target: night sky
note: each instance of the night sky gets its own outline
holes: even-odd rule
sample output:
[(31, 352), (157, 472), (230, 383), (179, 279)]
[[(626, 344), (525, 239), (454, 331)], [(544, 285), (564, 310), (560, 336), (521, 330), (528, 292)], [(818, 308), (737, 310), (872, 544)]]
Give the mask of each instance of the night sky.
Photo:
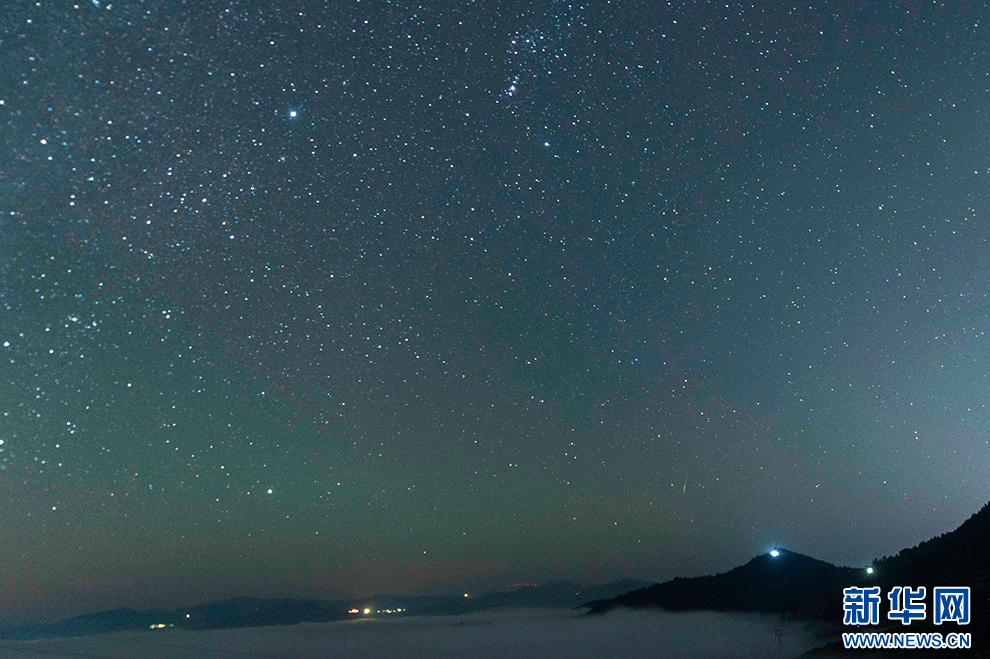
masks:
[(339, 0), (328, 2), (18, 2), (3, 3), (0, 58), (0, 623), (121, 607), (175, 606), (237, 595), (325, 598), (381, 592), (480, 592), (522, 582), (664, 579), (723, 571), (776, 544), (839, 564), (858, 565), (952, 529), (990, 499), (990, 9), (979, 3), (810, 3), (518, 2)]

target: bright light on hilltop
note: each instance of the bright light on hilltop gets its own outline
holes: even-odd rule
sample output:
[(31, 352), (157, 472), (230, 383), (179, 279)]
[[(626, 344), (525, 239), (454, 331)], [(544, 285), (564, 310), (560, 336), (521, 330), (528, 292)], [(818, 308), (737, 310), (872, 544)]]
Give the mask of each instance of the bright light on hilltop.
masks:
[(873, 567), (868, 567), (866, 570), (867, 574), (873, 575), (874, 571)]
[(780, 552), (776, 549), (774, 549), (769, 552), (770, 556), (775, 558), (779, 556)]

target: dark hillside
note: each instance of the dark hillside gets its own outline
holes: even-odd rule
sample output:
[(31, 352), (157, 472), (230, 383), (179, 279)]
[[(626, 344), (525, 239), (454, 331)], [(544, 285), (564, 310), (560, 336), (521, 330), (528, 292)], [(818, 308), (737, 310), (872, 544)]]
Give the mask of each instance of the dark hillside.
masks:
[(618, 607), (644, 608), (653, 607), (677, 611), (693, 610), (771, 612), (818, 619), (839, 624), (842, 619), (843, 589), (852, 586), (879, 586), (881, 590), (880, 625), (896, 624), (890, 631), (899, 631), (902, 625), (888, 621), (889, 601), (886, 596), (894, 586), (927, 587), (928, 617), (924, 623), (916, 622), (910, 631), (918, 631), (932, 620), (931, 600), (935, 586), (970, 586), (972, 622), (965, 630), (982, 639), (990, 638), (990, 503), (954, 530), (874, 563), (872, 575), (863, 568), (838, 567), (797, 553), (781, 550), (776, 558), (766, 553), (723, 574), (692, 578), (681, 578), (627, 593), (616, 598), (588, 602), (589, 613), (602, 613)]
[(722, 574), (693, 578), (678, 578), (671, 581), (628, 593), (614, 599), (589, 603), (592, 613), (599, 613), (621, 606), (636, 608), (655, 607), (677, 611), (696, 610), (765, 612), (784, 613), (806, 617), (823, 617), (836, 610), (841, 610), (842, 588), (866, 582), (863, 571), (850, 568), (841, 568), (807, 556), (785, 550), (779, 550), (779, 556), (762, 555), (741, 566)]

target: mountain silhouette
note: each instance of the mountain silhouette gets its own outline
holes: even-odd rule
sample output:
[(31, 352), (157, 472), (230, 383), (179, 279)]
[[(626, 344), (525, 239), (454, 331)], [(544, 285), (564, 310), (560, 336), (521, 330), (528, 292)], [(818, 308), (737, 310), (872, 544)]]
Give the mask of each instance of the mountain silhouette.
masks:
[(887, 586), (905, 585), (934, 587), (939, 586), (971, 586), (974, 596), (978, 590), (986, 597), (990, 583), (990, 503), (988, 503), (956, 529), (921, 543), (913, 548), (905, 549), (894, 556), (878, 558), (874, 564), (880, 584)]
[(448, 615), (468, 613), (498, 608), (519, 608), (542, 607), (550, 608), (565, 607), (570, 608), (575, 607), (589, 598), (603, 599), (613, 597), (648, 584), (648, 582), (630, 579), (599, 586), (588, 586), (567, 582), (553, 582), (538, 586), (526, 586), (511, 591), (491, 593), (474, 598), (467, 598), (444, 602), (422, 609), (419, 613), (423, 615)]
[(840, 567), (791, 551), (779, 549), (776, 556), (766, 554), (755, 557), (747, 563), (722, 574), (690, 578), (680, 578), (627, 593), (612, 599), (589, 602), (584, 605), (593, 613), (602, 613), (619, 607), (638, 608), (657, 607), (672, 611), (698, 610), (777, 613), (816, 618), (841, 609), (842, 591), (844, 587), (863, 584), (867, 581), (862, 570)]
[[(618, 608), (659, 608), (672, 611), (700, 610), (773, 613), (840, 624), (843, 616), (843, 589), (854, 586), (865, 587), (879, 586), (881, 590), (880, 625), (892, 624), (887, 617), (890, 604), (887, 595), (894, 586), (926, 587), (930, 603), (934, 587), (971, 587), (971, 624), (964, 629), (980, 639), (990, 638), (990, 554), (990, 504), (986, 504), (956, 529), (904, 550), (893, 556), (879, 558), (871, 565), (872, 569), (841, 567), (781, 548), (775, 557), (767, 553), (725, 573), (692, 578), (680, 578), (623, 594), (615, 598), (586, 602), (589, 614), (599, 614)], [(930, 609), (928, 619), (911, 627), (910, 631), (921, 631), (932, 621)]]
[(83, 636), (128, 630), (150, 630), (162, 627), (196, 630), (294, 624), (304, 622), (327, 622), (349, 619), (367, 614), (350, 612), (369, 610), (369, 615), (393, 615), (399, 610), (408, 615), (454, 615), (499, 608), (544, 607), (573, 607), (589, 598), (611, 597), (644, 585), (649, 582), (626, 579), (618, 582), (597, 586), (587, 586), (571, 583), (552, 583), (539, 586), (530, 586), (468, 598), (449, 596), (410, 596), (398, 594), (384, 594), (369, 598), (328, 601), (238, 597), (174, 609), (138, 611), (128, 608), (88, 614), (52, 623), (30, 623), (0, 629), (0, 640), (20, 641), (59, 637)]

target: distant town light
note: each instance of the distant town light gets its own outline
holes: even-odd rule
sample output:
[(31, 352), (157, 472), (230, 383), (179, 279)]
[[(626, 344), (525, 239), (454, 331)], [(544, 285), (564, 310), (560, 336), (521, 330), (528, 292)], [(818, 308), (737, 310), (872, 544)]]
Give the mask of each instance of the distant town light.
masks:
[(874, 572), (874, 571), (873, 567), (868, 567), (866, 570), (867, 574), (873, 574)]
[(371, 613), (371, 609), (369, 608), (366, 608), (362, 610), (365, 615), (369, 615)]
[(781, 553), (776, 549), (774, 549), (769, 552), (771, 557), (777, 558)]

